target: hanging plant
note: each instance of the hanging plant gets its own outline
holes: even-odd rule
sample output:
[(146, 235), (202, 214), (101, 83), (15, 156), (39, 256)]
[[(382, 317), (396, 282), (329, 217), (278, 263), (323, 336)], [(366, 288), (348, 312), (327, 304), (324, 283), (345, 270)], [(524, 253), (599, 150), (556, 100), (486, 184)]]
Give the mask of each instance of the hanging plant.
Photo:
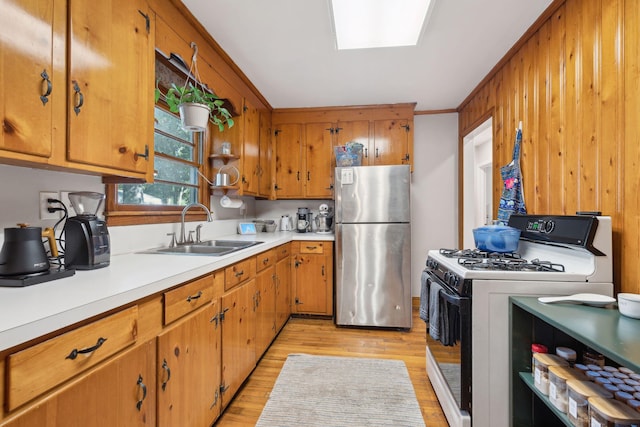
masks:
[(197, 68), (197, 46), (193, 42), (191, 45), (195, 51), (192, 59), (192, 63), (184, 85), (180, 86), (173, 83), (166, 93), (162, 93), (157, 83), (155, 93), (156, 104), (161, 98), (165, 100), (171, 112), (180, 114), (183, 127), (188, 130), (195, 131), (202, 131), (206, 129), (208, 120), (219, 127), (220, 132), (224, 131), (225, 125), (229, 128), (233, 126), (234, 122), (228, 110), (223, 107), (224, 101), (210, 91), (202, 84)]

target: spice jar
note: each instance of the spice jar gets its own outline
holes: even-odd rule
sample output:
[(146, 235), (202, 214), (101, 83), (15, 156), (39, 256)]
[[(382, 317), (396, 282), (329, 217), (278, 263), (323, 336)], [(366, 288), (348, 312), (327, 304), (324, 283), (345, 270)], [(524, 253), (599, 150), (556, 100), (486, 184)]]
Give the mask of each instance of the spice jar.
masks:
[(591, 364), (596, 365), (602, 367), (605, 365), (605, 360), (603, 355), (593, 351), (589, 350), (588, 350), (584, 352), (582, 356), (582, 360), (583, 364), (587, 365)]
[(599, 397), (591, 397), (589, 400), (589, 414), (591, 427), (637, 427), (640, 422), (640, 413), (634, 410), (626, 404), (614, 399), (606, 399)]
[(577, 358), (577, 354), (576, 354), (575, 350), (572, 349), (567, 347), (556, 347), (556, 354), (564, 359), (568, 362), (570, 366), (573, 366)]
[(540, 353), (536, 353), (533, 355), (534, 359), (534, 385), (543, 395), (548, 395), (549, 391), (549, 387), (548, 366), (568, 366), (568, 362), (558, 356)]
[(569, 420), (573, 426), (580, 427), (589, 427), (589, 416), (588, 399), (591, 397), (613, 398), (613, 394), (609, 393), (593, 383), (588, 381), (581, 381), (570, 378), (567, 382), (567, 405), (568, 409), (567, 412)]
[(531, 365), (532, 373), (535, 374), (534, 365), (534, 360), (533, 356), (537, 353), (541, 353), (545, 354), (548, 353), (548, 349), (545, 345), (536, 343), (532, 343), (531, 345), (532, 357), (532, 363)]
[(583, 381), (587, 381), (586, 377), (579, 371), (566, 366), (548, 366), (549, 386), (549, 400), (557, 409), (565, 413), (567, 412), (567, 388), (566, 384), (567, 380), (572, 379)]

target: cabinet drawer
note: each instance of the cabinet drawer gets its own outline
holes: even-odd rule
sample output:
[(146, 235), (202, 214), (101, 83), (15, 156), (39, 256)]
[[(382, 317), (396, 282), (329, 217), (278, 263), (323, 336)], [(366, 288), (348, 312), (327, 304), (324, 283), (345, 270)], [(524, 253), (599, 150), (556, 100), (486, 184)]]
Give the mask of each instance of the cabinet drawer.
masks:
[(134, 343), (137, 335), (138, 308), (135, 306), (61, 335), (8, 356), (7, 361), (7, 376), (8, 380), (7, 397), (8, 410), (12, 410), (30, 400), (104, 360), (120, 350)]
[(301, 241), (300, 246), (299, 253), (304, 254), (304, 253), (309, 254), (320, 254), (324, 253), (324, 242), (310, 241)]
[(242, 282), (251, 278), (255, 275), (256, 265), (256, 257), (253, 257), (237, 263), (225, 269), (225, 291), (229, 290)]
[(291, 245), (288, 243), (283, 245), (279, 246), (275, 249), (277, 253), (277, 260), (280, 260), (289, 256), (291, 252)]
[(273, 250), (266, 251), (256, 256), (256, 272), (260, 272), (266, 268), (274, 265), (276, 260), (276, 249), (271, 249)]
[(213, 297), (213, 276), (209, 275), (193, 281), (169, 292), (164, 293), (164, 321), (165, 325), (170, 323), (204, 305), (211, 301)]

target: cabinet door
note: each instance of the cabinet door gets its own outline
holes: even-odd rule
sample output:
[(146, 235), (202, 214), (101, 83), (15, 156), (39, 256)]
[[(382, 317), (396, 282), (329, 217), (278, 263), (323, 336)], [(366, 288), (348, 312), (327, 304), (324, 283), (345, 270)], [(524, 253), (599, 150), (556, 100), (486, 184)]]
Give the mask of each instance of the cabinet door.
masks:
[(158, 405), (158, 426), (200, 426), (211, 425), (219, 413), (219, 369), (219, 330), (213, 320), (217, 313), (217, 305), (215, 301), (195, 314), (184, 319), (158, 336), (157, 381)]
[(409, 136), (410, 130), (408, 120), (392, 119), (394, 120), (383, 120), (375, 121), (374, 126), (374, 152), (369, 154), (369, 164), (382, 165), (392, 165), (409, 164)]
[(317, 255), (313, 254), (296, 254), (294, 261), (294, 302), (292, 310), (295, 313), (330, 315), (332, 310), (328, 309), (328, 302), (331, 297), (328, 292), (327, 280), (328, 274), (325, 255), (321, 254)]
[(243, 195), (258, 195), (259, 171), (258, 164), (259, 160), (260, 120), (260, 116), (256, 107), (252, 105), (249, 101), (245, 100), (243, 110), (244, 133), (243, 144), (241, 180)]
[(259, 172), (259, 185), (258, 196), (266, 198), (272, 198), (272, 166), (271, 121), (271, 117), (269, 111), (261, 111), (259, 115), (260, 117), (259, 159), (259, 164), (258, 168)]
[[(43, 2), (38, 0), (0, 0), (0, 9), (3, 16), (0, 32), (0, 94), (0, 122), (0, 149), (44, 157), (50, 157), (52, 150), (53, 109), (49, 96), (55, 96), (64, 99), (64, 81), (53, 81), (54, 71), (53, 55), (64, 59), (64, 52), (53, 52), (53, 19), (54, 1)], [(64, 62), (58, 63), (57, 67), (64, 66)], [(57, 37), (65, 37), (62, 33)]]
[(256, 288), (255, 279), (252, 279), (222, 296), (221, 311), (223, 313), (222, 328), (222, 407), (226, 407), (237, 391), (240, 386), (255, 366), (256, 359), (255, 346), (255, 301)]
[[(370, 128), (368, 120), (361, 120), (359, 121), (338, 121), (336, 128), (336, 138), (335, 145), (341, 146), (345, 145), (349, 142), (357, 142), (363, 145), (363, 152), (362, 165), (364, 166), (369, 164), (369, 154), (371, 151), (369, 145), (370, 140), (369, 129)], [(334, 157), (333, 165), (335, 166), (335, 159)]]
[(276, 330), (276, 305), (275, 282), (275, 266), (271, 266), (256, 274), (256, 337), (255, 341), (256, 347), (256, 358), (259, 359), (269, 346), (275, 336)]
[(275, 131), (276, 157), (276, 198), (290, 198), (303, 197), (303, 190), (301, 153), (302, 127), (300, 124), (280, 124)]
[(288, 256), (278, 261), (276, 265), (276, 332), (280, 330), (285, 325), (291, 314), (291, 258)]
[(333, 189), (332, 152), (333, 148), (332, 141), (332, 123), (311, 123), (305, 125), (305, 142), (304, 146), (305, 160), (305, 197), (312, 198), (331, 198)]
[(156, 426), (155, 363), (155, 340), (151, 340), (126, 352), (57, 393), (50, 396), (14, 420), (5, 425), (5, 427), (63, 426), (85, 426), (89, 427), (100, 426)]
[(153, 169), (152, 151), (153, 131), (153, 99), (154, 82), (152, 25), (155, 21), (145, 0), (106, 0), (98, 2), (69, 2), (69, 9), (69, 60), (68, 159), (72, 161), (143, 174)]

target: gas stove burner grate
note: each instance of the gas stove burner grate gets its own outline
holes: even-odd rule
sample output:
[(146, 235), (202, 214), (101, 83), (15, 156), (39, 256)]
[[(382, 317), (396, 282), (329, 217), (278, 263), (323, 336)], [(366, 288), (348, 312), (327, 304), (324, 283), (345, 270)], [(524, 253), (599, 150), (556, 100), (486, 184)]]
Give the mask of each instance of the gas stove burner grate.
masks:
[(504, 253), (484, 251), (477, 249), (453, 249), (441, 248), (439, 252), (443, 255), (450, 258), (473, 259), (504, 259), (517, 260), (522, 259), (519, 253), (512, 252)]
[(533, 259), (527, 266), (532, 266), (536, 267), (536, 271), (548, 271), (565, 272), (564, 265), (550, 262), (548, 261), (542, 261), (538, 259)]

